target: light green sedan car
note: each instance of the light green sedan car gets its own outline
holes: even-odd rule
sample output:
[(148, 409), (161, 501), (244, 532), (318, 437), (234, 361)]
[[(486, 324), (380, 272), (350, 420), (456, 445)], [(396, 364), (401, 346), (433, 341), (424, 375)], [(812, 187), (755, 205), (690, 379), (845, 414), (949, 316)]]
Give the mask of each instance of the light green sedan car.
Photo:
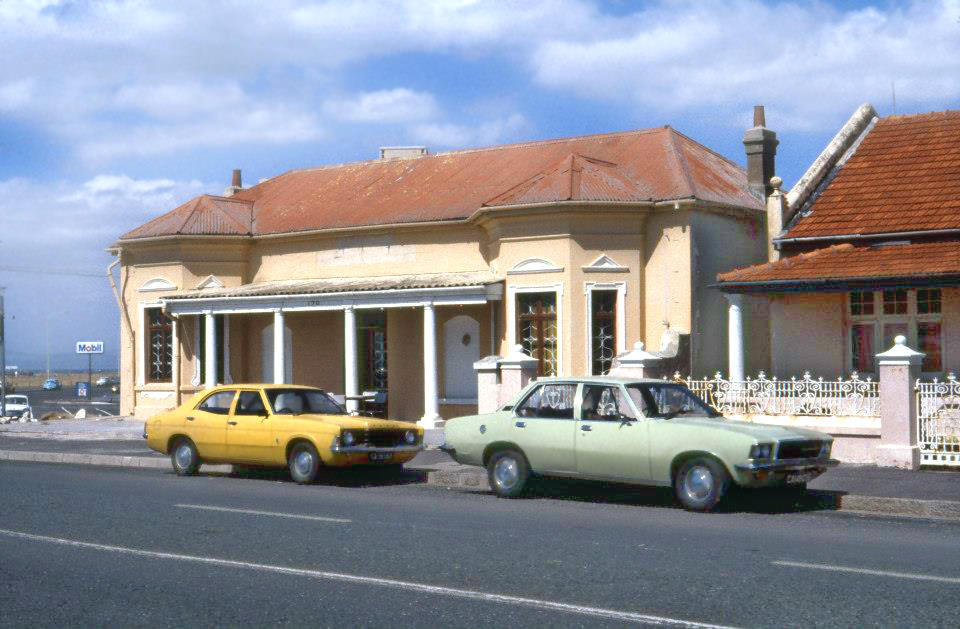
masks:
[(459, 463), (487, 467), (491, 487), (503, 498), (521, 495), (531, 474), (671, 486), (681, 504), (689, 510), (708, 511), (714, 508), (733, 484), (745, 487), (787, 486), (804, 491), (808, 482), (839, 462), (830, 458), (832, 438), (825, 433), (788, 427), (731, 421), (712, 409), (682, 384), (664, 381), (603, 377), (538, 379), (525, 388), (514, 401), (495, 412), (451, 419), (447, 422), (445, 450)]

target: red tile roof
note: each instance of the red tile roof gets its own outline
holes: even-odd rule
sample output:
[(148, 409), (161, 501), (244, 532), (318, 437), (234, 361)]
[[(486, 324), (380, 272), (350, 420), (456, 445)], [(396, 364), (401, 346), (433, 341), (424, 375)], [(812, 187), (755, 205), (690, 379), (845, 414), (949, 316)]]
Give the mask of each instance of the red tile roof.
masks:
[(876, 285), (888, 280), (913, 278), (924, 281), (933, 281), (939, 278), (951, 277), (960, 278), (960, 241), (943, 241), (871, 246), (857, 246), (847, 243), (820, 249), (772, 262), (718, 274), (717, 279), (723, 289), (733, 288), (732, 285), (757, 284), (759, 288), (774, 290), (785, 285), (807, 285), (812, 287), (824, 283), (865, 281)]
[[(740, 167), (672, 129), (662, 128), (518, 144), (436, 154), (412, 159), (380, 160), (292, 171), (243, 190), (230, 198), (203, 196), (121, 236), (121, 240), (180, 234), (249, 234), (254, 235), (390, 224), (465, 219), (484, 206), (575, 200), (592, 201), (655, 201), (695, 198), (703, 201), (759, 210), (761, 203), (747, 191), (746, 175)], [(251, 211), (249, 222), (243, 222), (245, 208)]]
[(855, 152), (812, 204), (808, 215), (799, 218), (789, 229), (784, 239), (838, 235), (867, 234), (925, 230), (960, 229), (960, 109), (927, 114), (896, 116), (880, 119), (867, 134)]

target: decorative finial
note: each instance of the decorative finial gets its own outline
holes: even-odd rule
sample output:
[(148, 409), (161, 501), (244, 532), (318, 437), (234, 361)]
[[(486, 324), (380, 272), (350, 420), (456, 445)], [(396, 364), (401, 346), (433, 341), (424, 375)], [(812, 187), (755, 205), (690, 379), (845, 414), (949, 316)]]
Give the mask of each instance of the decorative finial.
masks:
[(895, 344), (898, 345), (905, 345), (906, 343), (906, 337), (903, 335), (897, 335), (894, 340)]
[(784, 181), (778, 176), (773, 176), (770, 180), (770, 184), (774, 191), (779, 191)]

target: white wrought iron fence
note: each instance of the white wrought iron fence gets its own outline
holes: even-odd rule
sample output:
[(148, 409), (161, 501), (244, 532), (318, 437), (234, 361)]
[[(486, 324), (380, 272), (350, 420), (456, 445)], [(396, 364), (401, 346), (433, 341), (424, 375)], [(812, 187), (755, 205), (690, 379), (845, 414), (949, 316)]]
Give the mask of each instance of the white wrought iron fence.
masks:
[(761, 371), (756, 379), (749, 378), (745, 381), (726, 381), (719, 372), (711, 379), (684, 379), (675, 373), (674, 379), (685, 383), (688, 387), (722, 414), (754, 414), (808, 416), (880, 416), (879, 382), (867, 378), (863, 381), (855, 371), (849, 379), (825, 380), (821, 378), (813, 378), (809, 372), (805, 372), (802, 378), (779, 379), (769, 378)]
[(918, 427), (918, 441), (922, 465), (960, 466), (960, 384), (954, 374), (950, 373), (945, 381), (922, 382), (918, 380), (916, 384)]

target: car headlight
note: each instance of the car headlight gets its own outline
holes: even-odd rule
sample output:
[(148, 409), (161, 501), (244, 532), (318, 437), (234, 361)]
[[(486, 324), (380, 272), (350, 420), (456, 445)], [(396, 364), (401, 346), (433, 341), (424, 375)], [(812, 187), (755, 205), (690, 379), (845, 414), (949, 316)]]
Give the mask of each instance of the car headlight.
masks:
[(344, 432), (342, 435), (342, 443), (346, 446), (351, 446), (355, 444), (356, 440), (356, 436), (351, 432)]
[(828, 441), (824, 441), (821, 446), (818, 458), (830, 458), (832, 442)]
[(416, 432), (412, 430), (409, 430), (405, 432), (404, 438), (407, 444), (412, 445), (416, 443), (418, 437)]
[(768, 460), (771, 458), (772, 450), (772, 444), (756, 444), (751, 447), (749, 457), (750, 459)]

